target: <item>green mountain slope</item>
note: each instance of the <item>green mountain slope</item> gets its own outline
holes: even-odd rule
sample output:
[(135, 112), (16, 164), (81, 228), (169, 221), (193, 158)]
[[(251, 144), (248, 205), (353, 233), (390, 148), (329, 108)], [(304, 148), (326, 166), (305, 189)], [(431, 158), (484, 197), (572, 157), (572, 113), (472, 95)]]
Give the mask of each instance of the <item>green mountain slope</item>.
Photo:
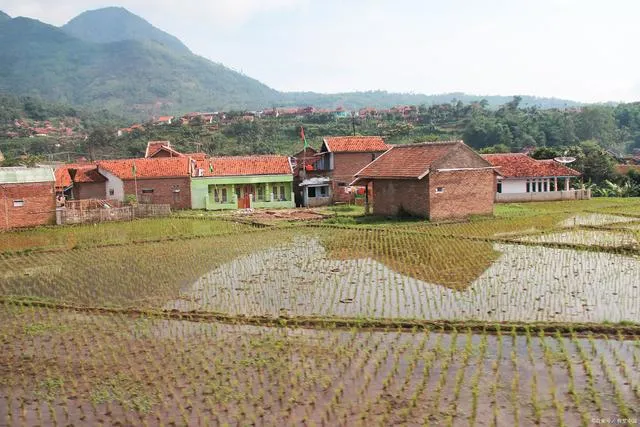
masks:
[(188, 48), (177, 38), (155, 27), (143, 19), (121, 7), (110, 7), (101, 9), (84, 12), (71, 20), (61, 28), (71, 35), (82, 40), (97, 43), (108, 43), (129, 40), (156, 42), (170, 49), (183, 52), (189, 52)]
[(199, 109), (257, 108), (261, 105), (276, 102), (280, 94), (257, 81), (190, 53), (166, 47), (153, 41), (135, 41), (131, 40), (109, 43), (89, 43), (73, 37), (61, 29), (27, 18), (16, 18), (0, 24), (0, 92), (37, 96), (53, 101), (144, 115)]
[[(367, 91), (363, 92), (339, 93), (333, 94), (321, 94), (310, 92), (295, 92), (285, 93), (283, 100), (287, 105), (313, 105), (319, 107), (329, 107), (339, 105), (349, 109), (366, 107), (385, 108), (397, 105), (431, 105), (449, 103), (454, 100), (466, 103), (478, 102), (485, 99), (490, 107), (496, 107), (503, 105), (512, 100), (512, 96), (490, 96), (472, 95), (459, 92), (432, 95), (401, 93), (392, 93), (384, 91)], [(525, 107), (536, 106), (540, 108), (565, 108), (577, 106), (582, 104), (573, 101), (554, 98), (547, 98), (522, 95), (520, 106)]]
[[(283, 93), (270, 88), (258, 81), (191, 53), (178, 39), (160, 30), (123, 8), (107, 8), (83, 13), (61, 28), (23, 17), (13, 19), (0, 13), (0, 93), (40, 97), (46, 100), (95, 109), (103, 109), (144, 119), (152, 115), (180, 113), (197, 110), (230, 110), (311, 105), (324, 108), (341, 106), (351, 109), (365, 107), (387, 108), (395, 105), (448, 103), (455, 99), (466, 103), (486, 99), (490, 106), (502, 105), (512, 98), (501, 96), (477, 96), (455, 93), (436, 95), (402, 94), (379, 91), (330, 94), (307, 92)], [(578, 105), (574, 102), (549, 98), (538, 98), (523, 96), (520, 106), (556, 107), (560, 108)]]

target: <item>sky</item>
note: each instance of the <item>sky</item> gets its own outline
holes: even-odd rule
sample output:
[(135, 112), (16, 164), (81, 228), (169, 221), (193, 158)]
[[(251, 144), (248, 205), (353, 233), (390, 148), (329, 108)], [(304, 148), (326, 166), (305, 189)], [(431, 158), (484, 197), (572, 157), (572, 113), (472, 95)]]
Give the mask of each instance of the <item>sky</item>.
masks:
[(640, 58), (635, 48), (640, 37), (640, 1), (634, 0), (395, 0), (162, 0), (59, 0), (52, 4), (52, 0), (0, 0), (0, 9), (12, 16), (27, 16), (55, 25), (62, 25), (83, 11), (108, 6), (122, 6), (184, 42), (193, 52), (220, 63), (281, 91), (310, 91), (327, 93), (372, 90), (432, 94), (462, 92), (478, 95), (510, 95), (519, 94), (561, 98), (584, 102), (640, 101)]

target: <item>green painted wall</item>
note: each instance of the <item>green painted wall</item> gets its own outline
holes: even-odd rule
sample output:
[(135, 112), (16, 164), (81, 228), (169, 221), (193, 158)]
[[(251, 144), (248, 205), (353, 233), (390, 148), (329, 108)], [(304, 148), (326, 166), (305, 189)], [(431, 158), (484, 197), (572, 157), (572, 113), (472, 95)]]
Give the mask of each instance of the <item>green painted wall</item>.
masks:
[[(265, 191), (263, 192), (265, 200), (258, 200), (258, 194), (254, 195), (253, 208), (290, 208), (295, 207), (293, 188), (293, 175), (256, 175), (254, 176), (216, 177), (200, 177), (192, 178), (191, 183), (192, 209), (222, 210), (225, 209), (237, 209), (236, 186), (240, 186), (241, 197), (243, 195), (244, 185), (253, 184), (257, 191), (257, 186), (262, 184)], [(275, 185), (278, 189), (278, 196), (280, 196), (280, 187), (284, 185), (286, 200), (269, 200)], [(213, 188), (219, 189), (219, 197), (218, 202), (214, 201)], [(227, 195), (227, 203), (222, 203), (222, 188), (226, 189)]]

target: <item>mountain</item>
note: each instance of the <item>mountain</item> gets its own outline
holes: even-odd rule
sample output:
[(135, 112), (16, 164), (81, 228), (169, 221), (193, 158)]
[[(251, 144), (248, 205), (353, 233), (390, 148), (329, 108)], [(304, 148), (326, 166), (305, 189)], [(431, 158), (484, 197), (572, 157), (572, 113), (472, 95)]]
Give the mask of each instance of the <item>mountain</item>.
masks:
[[(455, 99), (465, 102), (487, 100), (490, 106), (504, 104), (512, 97), (475, 96), (458, 93), (435, 95), (402, 94), (379, 91), (330, 94), (307, 92), (282, 93), (270, 88), (258, 81), (194, 54), (176, 38), (154, 27), (146, 21), (122, 8), (106, 8), (82, 13), (60, 28), (32, 19), (20, 17), (12, 19), (7, 14), (0, 14), (0, 93), (39, 97), (49, 101), (96, 109), (105, 109), (143, 119), (166, 113), (182, 113), (195, 110), (204, 111), (252, 109), (286, 106), (303, 106), (359, 108), (368, 106), (381, 108), (404, 104), (429, 104), (449, 102)], [(523, 97), (521, 106), (535, 105), (543, 108), (576, 106), (575, 102), (545, 98)]]
[[(286, 105), (310, 105), (321, 107), (343, 106), (348, 109), (355, 109), (364, 107), (385, 108), (397, 105), (428, 105), (449, 103), (453, 101), (461, 101), (466, 104), (486, 100), (489, 107), (498, 107), (512, 100), (513, 96), (479, 95), (474, 95), (457, 92), (433, 95), (402, 93), (392, 93), (384, 91), (367, 91), (365, 92), (356, 92), (329, 94), (321, 94), (310, 92), (291, 92), (283, 94)], [(523, 107), (535, 106), (541, 108), (568, 108), (583, 105), (577, 102), (555, 98), (547, 98), (522, 95), (522, 99), (519, 105)]]
[(10, 20), (12, 18), (9, 15), (1, 11), (0, 12), (0, 22), (2, 22)]
[(254, 109), (264, 104), (270, 105), (281, 97), (278, 92), (255, 80), (182, 49), (175, 49), (152, 40), (129, 40), (107, 43), (88, 42), (77, 38), (62, 29), (28, 18), (16, 18), (0, 24), (0, 92), (21, 95), (38, 96), (51, 101), (112, 110), (144, 117), (160, 113), (202, 109), (207, 110), (242, 108)]
[(184, 52), (190, 52), (188, 48), (177, 38), (155, 27), (143, 19), (121, 7), (110, 7), (101, 9), (88, 11), (82, 13), (60, 28), (77, 38), (85, 41), (99, 43), (109, 43), (130, 40), (156, 42), (172, 50)]

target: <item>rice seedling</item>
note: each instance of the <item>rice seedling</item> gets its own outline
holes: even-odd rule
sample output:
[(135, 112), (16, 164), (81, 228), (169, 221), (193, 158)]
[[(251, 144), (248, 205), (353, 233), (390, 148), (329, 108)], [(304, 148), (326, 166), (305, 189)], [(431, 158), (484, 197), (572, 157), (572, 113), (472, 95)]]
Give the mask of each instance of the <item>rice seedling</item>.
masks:
[[(390, 224), (317, 225), (259, 229), (216, 219), (199, 220), (187, 218), (137, 221), (129, 224), (31, 230), (0, 237), (0, 424), (49, 425), (109, 424), (138, 425), (398, 425), (414, 423), (457, 425), (587, 425), (592, 417), (634, 416), (640, 396), (640, 341), (629, 339), (640, 321), (640, 270), (636, 250), (613, 237), (634, 233), (627, 208), (635, 205), (614, 201), (557, 205), (535, 204), (498, 208), (498, 218), (437, 225), (424, 222), (401, 222)], [(583, 338), (572, 329), (576, 328), (608, 332)]]

